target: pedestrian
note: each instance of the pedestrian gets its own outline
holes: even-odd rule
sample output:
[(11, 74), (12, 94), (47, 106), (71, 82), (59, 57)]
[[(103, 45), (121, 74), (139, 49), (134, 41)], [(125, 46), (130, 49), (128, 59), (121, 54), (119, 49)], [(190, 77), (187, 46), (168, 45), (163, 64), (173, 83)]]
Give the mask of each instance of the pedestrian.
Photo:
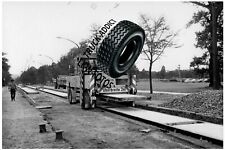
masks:
[(10, 91), (11, 97), (11, 101), (15, 101), (16, 92), (17, 88), (15, 83), (13, 79), (11, 79), (11, 83), (10, 81), (8, 88)]

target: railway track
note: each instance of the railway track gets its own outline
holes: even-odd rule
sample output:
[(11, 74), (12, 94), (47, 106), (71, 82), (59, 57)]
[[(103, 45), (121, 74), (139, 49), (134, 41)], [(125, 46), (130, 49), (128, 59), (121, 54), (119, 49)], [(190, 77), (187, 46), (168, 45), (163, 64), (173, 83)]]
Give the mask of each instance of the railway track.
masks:
[[(132, 119), (139, 121), (156, 126), (164, 130), (169, 131), (180, 134), (193, 137), (193, 138), (200, 139), (201, 141), (205, 140), (214, 144), (221, 146), (223, 146), (223, 125), (220, 125), (206, 122), (202, 121), (185, 118), (158, 112), (146, 110), (138, 108), (132, 107), (128, 107), (123, 105), (113, 104), (102, 102), (97, 104), (97, 107), (103, 110), (123, 116)], [(67, 98), (67, 94), (65, 92), (61, 92), (57, 90), (43, 88), (37, 88), (32, 86), (28, 86), (22, 90), (33, 89), (34, 91), (27, 91), (32, 92), (38, 90), (46, 93), (61, 97), (65, 99)], [(204, 144), (203, 146), (200, 146), (200, 148), (204, 148)]]

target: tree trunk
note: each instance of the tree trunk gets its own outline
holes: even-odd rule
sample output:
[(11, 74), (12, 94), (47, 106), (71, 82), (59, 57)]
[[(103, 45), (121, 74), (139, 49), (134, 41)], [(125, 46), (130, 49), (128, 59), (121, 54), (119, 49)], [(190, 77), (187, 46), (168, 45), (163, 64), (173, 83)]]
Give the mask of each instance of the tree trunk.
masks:
[(220, 84), (219, 71), (218, 58), (217, 41), (217, 17), (218, 15), (216, 13), (216, 9), (214, 3), (212, 3), (212, 15), (211, 13), (212, 17), (212, 50), (213, 58), (212, 56), (213, 61), (212, 59), (213, 65), (212, 63), (213, 71), (213, 88), (215, 89), (219, 89)]
[(213, 71), (212, 67), (213, 69), (212, 64), (213, 64), (212, 59), (213, 56), (211, 50), (208, 52), (210, 53), (209, 64), (209, 72), (208, 70), (209, 74), (209, 87), (213, 87)]
[(150, 94), (154, 93), (153, 92), (152, 83), (152, 72), (151, 74), (152, 67), (152, 63), (150, 63), (149, 70), (149, 80), (150, 90)]

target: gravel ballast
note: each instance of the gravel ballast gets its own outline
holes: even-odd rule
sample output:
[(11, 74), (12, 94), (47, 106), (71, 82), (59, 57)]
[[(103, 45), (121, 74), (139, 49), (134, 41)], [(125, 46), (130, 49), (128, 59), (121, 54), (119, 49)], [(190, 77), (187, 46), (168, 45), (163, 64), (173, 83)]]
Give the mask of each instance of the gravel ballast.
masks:
[(223, 118), (223, 90), (208, 90), (193, 94), (192, 94), (178, 98), (176, 98), (171, 102), (160, 105), (158, 106), (163, 107), (177, 109), (182, 110), (189, 111), (204, 115), (213, 117), (222, 118)]

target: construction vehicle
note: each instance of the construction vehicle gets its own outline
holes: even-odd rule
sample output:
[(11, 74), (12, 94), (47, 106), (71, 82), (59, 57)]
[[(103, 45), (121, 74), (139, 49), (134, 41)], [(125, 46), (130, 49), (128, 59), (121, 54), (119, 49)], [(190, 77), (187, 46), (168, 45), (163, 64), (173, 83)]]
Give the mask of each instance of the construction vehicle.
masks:
[[(75, 61), (75, 71), (73, 76), (67, 76), (68, 101), (71, 104), (80, 102), (81, 108), (85, 109), (94, 108), (96, 107), (96, 100), (101, 100), (117, 102), (125, 102), (129, 104), (134, 105), (134, 99), (143, 98), (145, 97), (141, 96), (135, 95), (137, 93), (136, 84), (136, 75), (123, 75), (117, 78), (112, 78), (97, 68), (96, 61), (97, 61), (95, 52), (88, 57), (84, 55), (78, 57), (74, 59)], [(82, 65), (78, 64), (81, 63)]]
[(53, 81), (55, 84), (55, 89), (60, 89), (61, 88), (66, 89), (67, 85), (67, 80), (68, 76), (66, 75), (58, 75), (58, 77), (54, 80)]

